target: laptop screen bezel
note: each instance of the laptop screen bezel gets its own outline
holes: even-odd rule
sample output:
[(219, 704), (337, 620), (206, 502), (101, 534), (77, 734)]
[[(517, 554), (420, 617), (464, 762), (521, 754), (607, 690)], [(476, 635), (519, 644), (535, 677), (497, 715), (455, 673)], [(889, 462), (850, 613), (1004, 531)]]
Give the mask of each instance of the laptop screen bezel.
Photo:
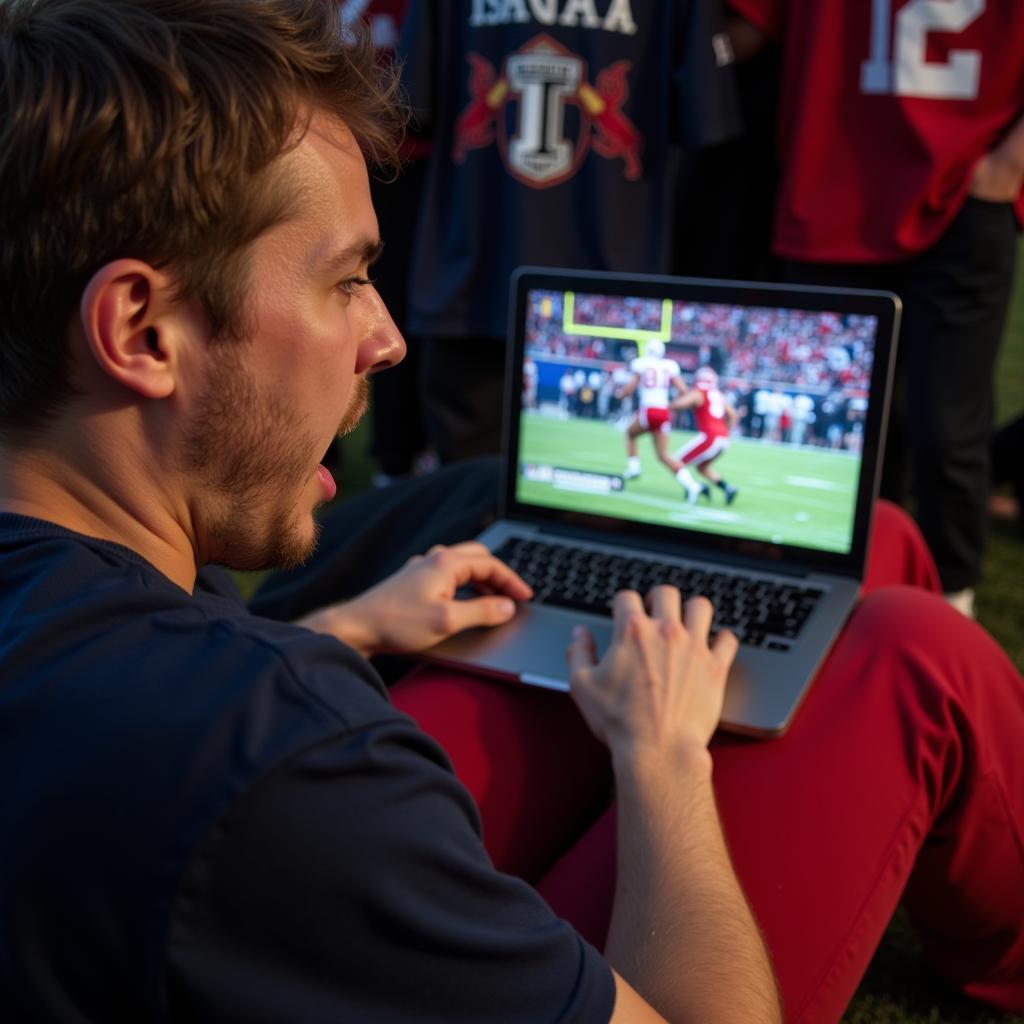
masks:
[[(577, 530), (596, 530), (614, 536), (733, 557), (798, 566), (805, 569), (863, 578), (873, 503), (877, 496), (879, 476), (901, 304), (899, 298), (890, 292), (770, 284), (766, 283), (524, 267), (517, 270), (511, 280), (504, 417), (504, 452), (500, 510), (504, 518)], [(519, 469), (519, 431), (522, 408), (521, 382), (526, 338), (527, 301), (530, 291), (540, 290), (655, 298), (682, 301), (867, 315), (877, 317), (878, 323), (863, 441), (861, 470), (855, 505), (850, 551), (843, 553), (730, 536), (526, 504), (516, 498)]]

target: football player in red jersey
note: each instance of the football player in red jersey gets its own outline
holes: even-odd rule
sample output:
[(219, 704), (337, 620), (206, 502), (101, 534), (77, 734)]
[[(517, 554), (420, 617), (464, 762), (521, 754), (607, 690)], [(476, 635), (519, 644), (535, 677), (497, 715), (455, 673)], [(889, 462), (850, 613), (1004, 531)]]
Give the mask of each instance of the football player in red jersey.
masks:
[(709, 481), (723, 491), (726, 504), (732, 504), (739, 490), (728, 483), (712, 465), (728, 448), (730, 431), (738, 421), (738, 412), (727, 400), (719, 387), (718, 375), (710, 366), (699, 367), (694, 376), (694, 386), (672, 402), (671, 409), (691, 409), (695, 420), (698, 434), (674, 455), (681, 466), (676, 475), (685, 474), (692, 481), (700, 496), (710, 498), (711, 492), (708, 483), (696, 484), (686, 467), (693, 466)]

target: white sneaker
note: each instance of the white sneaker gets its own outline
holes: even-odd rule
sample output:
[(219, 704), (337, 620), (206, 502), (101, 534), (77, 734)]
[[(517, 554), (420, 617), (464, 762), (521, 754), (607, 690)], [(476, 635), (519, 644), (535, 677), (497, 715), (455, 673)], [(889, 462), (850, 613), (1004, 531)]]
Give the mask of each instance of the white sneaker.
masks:
[(944, 593), (944, 599), (953, 607), (967, 617), (972, 619), (975, 617), (974, 612), (974, 606), (975, 592), (973, 588), (966, 588), (959, 591)]

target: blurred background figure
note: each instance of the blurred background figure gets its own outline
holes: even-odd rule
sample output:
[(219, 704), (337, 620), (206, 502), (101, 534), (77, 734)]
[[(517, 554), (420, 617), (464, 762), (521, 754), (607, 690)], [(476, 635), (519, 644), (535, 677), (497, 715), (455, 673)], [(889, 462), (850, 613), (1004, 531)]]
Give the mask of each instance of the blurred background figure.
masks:
[[(407, 358), (387, 374), (374, 374), (371, 378), (372, 397), (370, 453), (375, 465), (374, 483), (380, 486), (432, 468), (437, 464), (426, 435), (418, 379), (421, 345), (407, 328), (407, 294), (415, 221), (422, 191), (429, 143), (409, 136), (401, 151), (405, 162), (401, 173), (391, 181), (371, 177), (372, 196), (385, 249), (370, 273), (393, 318), (407, 339)], [(344, 0), (341, 4), (346, 23), (365, 18), (372, 28), (373, 38), (381, 60), (392, 60), (409, 0)]]
[(705, 146), (729, 139), (739, 128), (728, 38), (718, 0), (679, 0), (487, 4), (476, 0), (411, 0), (399, 46), (405, 82), (423, 134), (432, 144), (415, 245), (408, 320), (410, 334), (422, 337), (421, 377), (428, 435), (443, 462), (499, 449), (509, 276), (521, 264), (642, 272), (667, 272), (671, 267), (679, 148)]
[(882, 494), (901, 502), (913, 491), (918, 519), (936, 559), (947, 595), (963, 612), (972, 612), (973, 588), (981, 573), (988, 494), (993, 372), (1013, 279), (1017, 234), (1024, 210), (1024, 5), (1015, 0), (728, 0), (737, 15), (731, 24), (732, 43), (740, 60), (760, 52), (770, 39), (783, 42), (778, 134), (782, 177), (774, 221), (774, 248), (788, 280), (802, 283), (890, 288), (905, 302), (895, 396), (883, 475)]

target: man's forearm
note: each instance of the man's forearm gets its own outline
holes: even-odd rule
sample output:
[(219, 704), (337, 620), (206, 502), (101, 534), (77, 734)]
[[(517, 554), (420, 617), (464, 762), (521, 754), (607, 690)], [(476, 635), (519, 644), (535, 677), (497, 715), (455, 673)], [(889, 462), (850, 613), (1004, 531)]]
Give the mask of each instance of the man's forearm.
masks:
[(714, 801), (710, 755), (704, 750), (683, 755), (680, 765), (617, 764), (618, 866), (616, 894), (605, 956), (616, 970), (670, 1021), (733, 1021), (756, 1024), (781, 1020), (777, 989), (765, 947), (731, 864)]

